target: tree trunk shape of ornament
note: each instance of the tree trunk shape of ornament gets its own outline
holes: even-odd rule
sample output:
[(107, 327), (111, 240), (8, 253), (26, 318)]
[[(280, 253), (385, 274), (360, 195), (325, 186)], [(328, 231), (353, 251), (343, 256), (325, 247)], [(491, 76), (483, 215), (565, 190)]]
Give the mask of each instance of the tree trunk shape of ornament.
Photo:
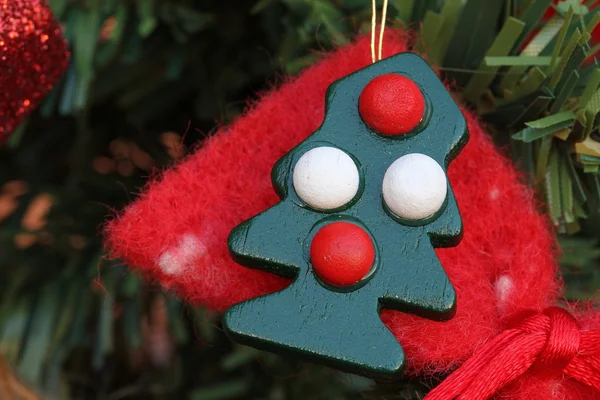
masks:
[[(417, 54), (403, 53), (371, 65), (332, 84), (327, 91), (326, 117), (320, 128), (276, 163), (271, 180), (282, 202), (234, 228), (229, 237), (229, 248), (235, 260), (248, 267), (264, 270), (292, 279), (290, 286), (276, 293), (245, 301), (230, 308), (223, 319), (226, 331), (239, 342), (267, 350), (291, 354), (350, 372), (381, 378), (398, 377), (404, 364), (403, 348), (379, 318), (380, 308), (389, 308), (436, 320), (448, 320), (455, 314), (456, 294), (433, 249), (455, 246), (461, 239), (462, 222), (452, 190), (446, 178), (447, 167), (467, 142), (468, 134), (465, 121), (458, 107), (430, 67)], [(322, 230), (335, 224), (336, 229)]]

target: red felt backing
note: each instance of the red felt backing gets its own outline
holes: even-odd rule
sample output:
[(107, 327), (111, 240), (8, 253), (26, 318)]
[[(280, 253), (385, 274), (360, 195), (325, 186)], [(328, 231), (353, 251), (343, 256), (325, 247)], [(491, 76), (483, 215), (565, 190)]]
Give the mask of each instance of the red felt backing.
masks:
[[(276, 160), (315, 130), (323, 120), (326, 89), (330, 83), (370, 63), (369, 39), (361, 39), (355, 43), (323, 56), (323, 60), (266, 94), (232, 125), (223, 128), (192, 155), (148, 185), (139, 198), (106, 226), (106, 245), (112, 257), (119, 258), (176, 292), (186, 301), (222, 311), (236, 302), (281, 289), (287, 281), (271, 274), (238, 266), (229, 258), (226, 241), (230, 230), (239, 223), (276, 203), (278, 199), (271, 186), (270, 171)], [(544, 217), (536, 210), (532, 193), (522, 184), (510, 161), (497, 151), (481, 124), (471, 112), (464, 111), (471, 136), (469, 143), (449, 168), (449, 178), (454, 190), (464, 222), (464, 238), (458, 247), (436, 251), (457, 292), (458, 307), (456, 316), (448, 322), (435, 322), (394, 311), (383, 311), (382, 318), (398, 339), (407, 353), (408, 374), (425, 374), (452, 370), (473, 354), (474, 350), (504, 329), (501, 319), (504, 314), (525, 308), (541, 309), (554, 303), (560, 289), (555, 260), (555, 244)], [(511, 398), (527, 399), (548, 398), (595, 398), (591, 391), (571, 381), (520, 379), (514, 384)], [(407, 50), (405, 33), (389, 31), (385, 41), (385, 56)], [(583, 323), (589, 328), (600, 326), (597, 317)]]

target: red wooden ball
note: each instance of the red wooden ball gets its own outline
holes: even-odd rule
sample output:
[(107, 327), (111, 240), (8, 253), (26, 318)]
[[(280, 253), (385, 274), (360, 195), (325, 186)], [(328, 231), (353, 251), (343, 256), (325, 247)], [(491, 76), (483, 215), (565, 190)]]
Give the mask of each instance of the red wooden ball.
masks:
[(405, 76), (397, 74), (385, 74), (375, 78), (366, 85), (359, 98), (359, 111), (362, 118), (367, 125), (375, 131), (384, 135), (401, 135), (410, 132), (416, 128), (422, 120), (425, 109), (425, 100), (422, 92), (415, 82)]
[(322, 227), (313, 238), (310, 249), (310, 257), (313, 268), (318, 276), (326, 283), (337, 286), (347, 286), (356, 283), (366, 276), (371, 269), (375, 259), (375, 248), (370, 236), (363, 228), (348, 222), (335, 222)]

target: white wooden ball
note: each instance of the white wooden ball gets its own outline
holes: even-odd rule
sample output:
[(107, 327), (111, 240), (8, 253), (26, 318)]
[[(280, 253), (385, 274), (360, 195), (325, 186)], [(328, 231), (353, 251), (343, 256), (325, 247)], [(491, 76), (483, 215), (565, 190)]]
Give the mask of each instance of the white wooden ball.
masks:
[(297, 195), (306, 203), (317, 210), (328, 210), (340, 207), (351, 201), (356, 195), (359, 189), (359, 171), (353, 159), (342, 150), (332, 147), (323, 146), (314, 148), (302, 155), (296, 164), (293, 171), (293, 185)]
[(432, 216), (443, 206), (447, 193), (447, 180), (444, 170), (434, 159), (426, 155), (418, 153), (412, 153), (399, 158), (390, 165), (384, 176), (382, 187), (384, 201), (390, 210), (399, 217), (408, 220), (420, 220)]

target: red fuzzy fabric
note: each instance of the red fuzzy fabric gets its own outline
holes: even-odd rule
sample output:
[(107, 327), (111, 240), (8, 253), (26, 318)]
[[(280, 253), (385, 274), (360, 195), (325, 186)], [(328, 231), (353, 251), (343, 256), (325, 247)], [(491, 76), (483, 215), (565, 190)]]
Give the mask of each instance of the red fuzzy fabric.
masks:
[[(149, 185), (138, 199), (106, 227), (107, 247), (113, 257), (120, 258), (178, 293), (186, 301), (219, 310), (246, 299), (281, 289), (287, 281), (271, 274), (242, 267), (230, 260), (226, 244), (227, 236), (233, 227), (276, 203), (278, 199), (271, 186), (270, 171), (275, 162), (320, 125), (324, 115), (325, 91), (332, 82), (370, 64), (369, 39), (362, 40), (324, 56), (322, 61), (265, 95), (231, 126), (222, 129), (186, 160)], [(390, 310), (383, 310), (382, 319), (397, 337), (407, 353), (408, 374), (422, 374), (450, 371), (472, 355), (476, 348), (504, 329), (500, 318), (505, 314), (526, 308), (540, 310), (556, 301), (561, 287), (555, 260), (555, 244), (544, 217), (537, 211), (531, 191), (521, 182), (510, 161), (497, 151), (480, 123), (472, 113), (464, 110), (471, 136), (469, 143), (449, 168), (449, 177), (463, 218), (464, 238), (458, 247), (436, 251), (457, 292), (458, 304), (456, 316), (448, 322), (436, 322)], [(542, 381), (533, 378), (518, 380), (504, 395), (517, 399), (559, 399), (600, 398), (588, 389), (570, 381)], [(397, 31), (388, 33), (384, 49), (387, 56), (407, 50), (406, 34)], [(587, 328), (600, 327), (600, 321), (596, 318), (585, 323)]]

